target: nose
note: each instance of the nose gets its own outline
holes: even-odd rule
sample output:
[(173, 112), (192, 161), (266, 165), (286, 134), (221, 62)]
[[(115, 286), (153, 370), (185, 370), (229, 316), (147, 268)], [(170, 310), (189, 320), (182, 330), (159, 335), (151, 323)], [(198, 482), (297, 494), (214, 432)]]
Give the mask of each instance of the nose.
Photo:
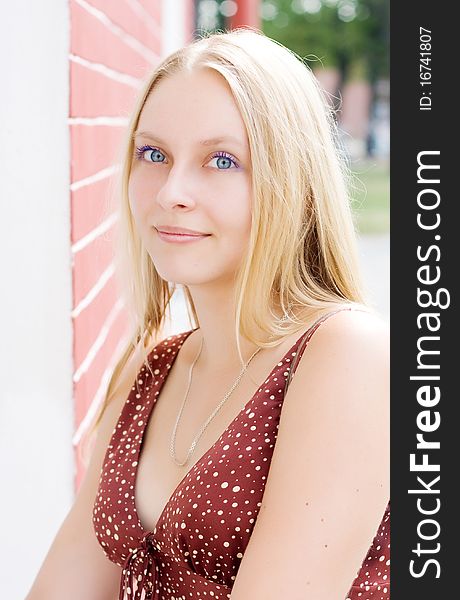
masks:
[(157, 194), (157, 201), (163, 209), (168, 210), (177, 208), (184, 209), (193, 209), (196, 205), (196, 195), (193, 189), (193, 177), (186, 171), (185, 167), (181, 167), (176, 164), (171, 168), (163, 185), (159, 190)]

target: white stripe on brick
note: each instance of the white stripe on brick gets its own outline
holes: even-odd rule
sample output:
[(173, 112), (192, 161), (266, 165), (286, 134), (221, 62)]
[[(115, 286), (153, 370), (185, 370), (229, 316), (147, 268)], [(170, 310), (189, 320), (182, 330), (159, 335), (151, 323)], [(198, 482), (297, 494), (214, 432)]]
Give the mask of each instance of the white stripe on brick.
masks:
[(102, 325), (98, 335), (92, 346), (90, 348), (85, 358), (74, 373), (73, 380), (76, 384), (89, 369), (91, 365), (94, 361), (100, 349), (102, 348), (107, 337), (110, 332), (112, 326), (124, 305), (123, 299), (119, 298), (110, 312)]
[(75, 191), (89, 185), (107, 178), (111, 176), (116, 173), (119, 168), (119, 165), (113, 165), (103, 169), (94, 174), (80, 180), (71, 183), (70, 188), (71, 191)]
[(82, 238), (71, 246), (71, 251), (74, 256), (76, 254), (90, 244), (104, 233), (108, 231), (114, 224), (118, 219), (118, 215), (114, 211), (107, 219), (101, 223)]
[(130, 7), (133, 12), (137, 14), (143, 22), (152, 32), (159, 40), (161, 36), (161, 29), (159, 25), (149, 12), (145, 9), (143, 5), (137, 0), (125, 0), (126, 4)]
[(142, 80), (113, 69), (101, 63), (97, 63), (83, 58), (77, 55), (69, 54), (69, 60), (88, 69), (98, 73), (110, 79), (138, 90), (142, 83)]
[(80, 125), (87, 126), (100, 126), (121, 127), (126, 127), (130, 119), (123, 117), (99, 116), (97, 117), (69, 117), (67, 120), (68, 124), (74, 126)]
[(128, 338), (126, 335), (118, 344), (115, 351), (112, 356), (110, 361), (101, 378), (100, 384), (85, 415), (74, 434), (72, 441), (74, 447), (78, 446), (84, 434), (88, 431), (91, 424), (94, 420), (101, 406), (106, 394), (110, 378), (113, 372), (115, 366), (128, 342)]
[(85, 0), (75, 0), (75, 2), (101, 23), (114, 35), (119, 38), (122, 42), (140, 55), (148, 62), (152, 64), (157, 63), (159, 58), (157, 54), (143, 44), (136, 38), (129, 34), (116, 24), (101, 10), (93, 6)]
[(71, 317), (75, 319), (80, 315), (82, 311), (88, 307), (102, 290), (113, 275), (115, 271), (114, 263), (111, 263), (108, 268), (104, 271), (97, 282), (93, 287), (79, 303), (73, 310), (71, 313)]

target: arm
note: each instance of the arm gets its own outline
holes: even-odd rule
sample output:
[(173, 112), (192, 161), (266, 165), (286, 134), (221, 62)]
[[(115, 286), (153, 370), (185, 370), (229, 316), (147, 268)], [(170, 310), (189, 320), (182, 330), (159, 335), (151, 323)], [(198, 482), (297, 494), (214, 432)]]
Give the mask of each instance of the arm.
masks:
[(86, 473), (72, 507), (60, 528), (45, 558), (26, 600), (95, 600), (113, 600), (118, 596), (121, 568), (107, 558), (97, 540), (92, 523), (92, 511), (98, 487), (103, 460), (114, 428), (142, 360), (138, 349), (126, 365), (119, 379), (117, 386), (101, 419), (91, 457)]
[(387, 326), (379, 319), (365, 312), (342, 312), (329, 319), (315, 332), (304, 352), (284, 400), (275, 447), (260, 511), (249, 543), (241, 563), (231, 594), (231, 600), (277, 600), (284, 597), (293, 600), (344, 600), (372, 543), (389, 499), (389, 354)]

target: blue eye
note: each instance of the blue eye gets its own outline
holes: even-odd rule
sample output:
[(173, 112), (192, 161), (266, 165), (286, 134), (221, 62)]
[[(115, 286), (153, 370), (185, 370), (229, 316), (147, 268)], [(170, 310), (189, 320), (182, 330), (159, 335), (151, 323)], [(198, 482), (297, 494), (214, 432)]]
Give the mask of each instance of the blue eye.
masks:
[(214, 154), (211, 160), (217, 159), (217, 164), (223, 167), (217, 170), (229, 170), (232, 163), (236, 168), (240, 168), (235, 158), (231, 155), (227, 153), (222, 151), (223, 152), (218, 152)]
[(140, 160), (144, 159), (144, 155), (148, 156), (147, 157), (146, 161), (153, 162), (161, 162), (161, 156), (165, 157), (162, 152), (157, 148), (146, 145), (147, 146), (136, 147), (136, 158)]
[[(163, 164), (165, 156), (162, 151), (158, 148), (146, 145), (140, 147), (136, 147), (135, 155), (138, 160), (144, 160), (148, 162)], [(217, 170), (229, 170), (232, 165), (239, 170), (239, 165), (234, 157), (228, 153), (223, 151), (219, 151), (212, 156), (210, 160), (214, 160), (217, 159)]]

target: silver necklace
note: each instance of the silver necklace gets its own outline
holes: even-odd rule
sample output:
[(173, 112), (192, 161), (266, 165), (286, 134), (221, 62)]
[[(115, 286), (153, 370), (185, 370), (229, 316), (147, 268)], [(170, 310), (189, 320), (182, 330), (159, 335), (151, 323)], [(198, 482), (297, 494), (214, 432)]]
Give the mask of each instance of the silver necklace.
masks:
[[(185, 460), (181, 462), (177, 458), (175, 450), (175, 443), (177, 430), (184, 407), (188, 396), (192, 378), (193, 368), (198, 359), (201, 354), (203, 343), (203, 337), (201, 340), (200, 349), (189, 370), (188, 385), (180, 410), (175, 423), (170, 442), (170, 455), (177, 466), (184, 466), (189, 462), (190, 458), (193, 453), (198, 442), (211, 421), (217, 414), (239, 383), (248, 366), (254, 357), (261, 349), (259, 346), (244, 365), (240, 373), (233, 384), (230, 389), (225, 395), (219, 404), (199, 430), (192, 443), (189, 449)], [(292, 305), (289, 305), (287, 314), (286, 312), (280, 321), (283, 322), (289, 317), (289, 311)]]

